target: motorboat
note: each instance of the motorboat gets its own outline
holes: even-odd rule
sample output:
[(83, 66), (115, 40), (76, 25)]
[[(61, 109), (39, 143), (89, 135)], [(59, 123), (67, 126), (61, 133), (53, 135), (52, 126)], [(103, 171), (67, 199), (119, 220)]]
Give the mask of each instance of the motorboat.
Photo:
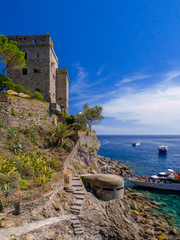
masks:
[(164, 190), (179, 191), (180, 191), (180, 172), (178, 171), (176, 171), (176, 172), (171, 169), (169, 169), (165, 172), (159, 172), (159, 174), (150, 176), (151, 177), (143, 177), (145, 176), (139, 177), (132, 176), (128, 178), (127, 178), (130, 182), (137, 186), (143, 187), (146, 188), (151, 188)]
[(140, 142), (134, 142), (133, 141), (132, 146), (139, 146), (140, 144)]
[(165, 155), (167, 153), (168, 147), (167, 145), (160, 145), (158, 148), (159, 154), (161, 155)]

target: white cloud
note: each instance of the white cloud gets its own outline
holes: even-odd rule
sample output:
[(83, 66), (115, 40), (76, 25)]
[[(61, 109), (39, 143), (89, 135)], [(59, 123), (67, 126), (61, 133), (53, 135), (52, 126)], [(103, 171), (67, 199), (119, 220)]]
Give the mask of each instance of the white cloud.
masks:
[(173, 81), (171, 80), (175, 79), (180, 76), (180, 71), (171, 71), (165, 74), (165, 80), (168, 81)]
[[(117, 80), (121, 77), (116, 75), (116, 79), (114, 79), (114, 85), (109, 86), (106, 88), (98, 87), (102, 79), (95, 80), (91, 81), (92, 75), (79, 65), (76, 65), (78, 72), (77, 76), (71, 87), (71, 93), (74, 92), (76, 100), (74, 106), (78, 107), (87, 102), (90, 106), (97, 104), (103, 106), (103, 114), (106, 120), (99, 125), (94, 127), (96, 128), (99, 134), (180, 134), (180, 71), (172, 71), (164, 73), (150, 75), (136, 74), (128, 78), (123, 78), (123, 80), (117, 84)], [(136, 85), (132, 85), (131, 82), (139, 80), (144, 80), (147, 87), (143, 89), (139, 86), (145, 86), (144, 82), (142, 81), (143, 84)], [(109, 81), (111, 81), (112, 76), (109, 74)], [(119, 121), (120, 127), (116, 126)], [(86, 80), (88, 76), (90, 83)], [(105, 83), (103, 87), (107, 87)], [(108, 117), (112, 118), (109, 121)], [(154, 83), (154, 85), (150, 84)]]
[(103, 104), (104, 114), (105, 117), (111, 117), (117, 120), (125, 121), (132, 121), (136, 122), (136, 126), (145, 125), (147, 126), (147, 130), (148, 132), (148, 127), (152, 127), (156, 128), (160, 130), (167, 128), (167, 130), (173, 128), (179, 129), (180, 117), (180, 86), (173, 86), (162, 90), (160, 85), (157, 85), (150, 88), (139, 91), (135, 91), (113, 99)]
[(106, 69), (104, 68), (106, 67), (103, 66), (99, 67), (99, 68), (97, 72), (97, 76), (100, 76), (103, 71)]
[(123, 78), (118, 84), (117, 82), (117, 86), (121, 85), (122, 84), (129, 83), (135, 81), (146, 79), (150, 77), (150, 75), (138, 74), (133, 75), (128, 77)]
[(82, 94), (83, 90), (87, 85), (86, 84), (86, 79), (88, 75), (88, 74), (82, 66), (79, 65), (81, 64), (75, 64), (73, 65), (78, 71), (76, 78), (71, 84), (70, 89), (70, 93), (73, 94), (77, 94), (75, 95)]

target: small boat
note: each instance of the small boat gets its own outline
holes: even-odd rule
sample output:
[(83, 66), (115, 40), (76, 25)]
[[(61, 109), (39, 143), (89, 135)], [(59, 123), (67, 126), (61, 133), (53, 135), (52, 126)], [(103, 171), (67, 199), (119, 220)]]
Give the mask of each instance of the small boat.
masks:
[(168, 147), (165, 145), (160, 145), (158, 148), (159, 153), (161, 156), (161, 154), (165, 155), (167, 153)]
[(133, 141), (132, 146), (139, 146), (140, 144), (140, 142), (134, 142)]
[(140, 186), (138, 187), (151, 188), (164, 190), (179, 191), (180, 191), (180, 174), (177, 170), (175, 173), (172, 169), (169, 169), (165, 172), (160, 172), (159, 174), (151, 176), (151, 177), (129, 177), (128, 180), (135, 185)]

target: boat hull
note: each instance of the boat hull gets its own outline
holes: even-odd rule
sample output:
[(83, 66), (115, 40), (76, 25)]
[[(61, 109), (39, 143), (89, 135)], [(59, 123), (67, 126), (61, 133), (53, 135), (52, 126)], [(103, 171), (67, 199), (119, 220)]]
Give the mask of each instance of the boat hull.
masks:
[(146, 188), (151, 188), (164, 190), (173, 191), (180, 191), (180, 183), (156, 183), (141, 181), (133, 179), (128, 179), (129, 181), (135, 185)]

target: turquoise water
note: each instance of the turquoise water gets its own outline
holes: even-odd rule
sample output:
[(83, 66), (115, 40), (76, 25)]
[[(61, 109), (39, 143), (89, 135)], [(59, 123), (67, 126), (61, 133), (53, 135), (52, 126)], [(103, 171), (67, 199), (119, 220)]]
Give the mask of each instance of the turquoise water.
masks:
[[(129, 166), (134, 172), (133, 174), (140, 175), (147, 175), (147, 176), (158, 173), (160, 171), (165, 171), (169, 168), (180, 171), (180, 136), (97, 136), (100, 137), (101, 147), (98, 153), (100, 155), (106, 156), (117, 160)], [(164, 214), (168, 214), (170, 218), (166, 220), (171, 224), (176, 226), (180, 231), (180, 194), (176, 192), (168, 192), (144, 190), (135, 188), (128, 181), (125, 184), (126, 187), (132, 187), (134, 191), (139, 192), (145, 193), (152, 197), (156, 201), (162, 204), (160, 212)], [(163, 144), (168, 146), (168, 152), (166, 156), (158, 156), (158, 146)], [(132, 142), (136, 141), (140, 141), (141, 145), (136, 147), (132, 147)]]

